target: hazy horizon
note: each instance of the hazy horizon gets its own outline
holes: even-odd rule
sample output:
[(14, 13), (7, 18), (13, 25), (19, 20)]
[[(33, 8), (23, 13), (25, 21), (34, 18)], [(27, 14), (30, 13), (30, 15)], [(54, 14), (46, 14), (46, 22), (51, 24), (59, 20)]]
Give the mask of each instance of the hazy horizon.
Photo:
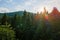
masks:
[(0, 13), (3, 12), (10, 12), (21, 11), (25, 10), (30, 12), (34, 12), (34, 13), (43, 11), (43, 8), (46, 7), (46, 9), (49, 13), (50, 12), (54, 9), (52, 8), (55, 7), (60, 11), (60, 5), (59, 7), (60, 1), (60, 0), (0, 0)]

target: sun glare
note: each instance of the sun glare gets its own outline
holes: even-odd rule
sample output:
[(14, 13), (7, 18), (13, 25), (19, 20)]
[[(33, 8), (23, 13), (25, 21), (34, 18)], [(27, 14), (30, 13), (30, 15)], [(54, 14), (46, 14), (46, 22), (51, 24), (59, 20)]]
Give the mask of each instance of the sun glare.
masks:
[(42, 11), (42, 13), (46, 11), (47, 13), (48, 8), (44, 7), (40, 8), (39, 9), (38, 7), (37, 12), (41, 13)]
[(39, 12), (43, 12), (44, 11), (43, 8), (40, 8), (36, 10)]

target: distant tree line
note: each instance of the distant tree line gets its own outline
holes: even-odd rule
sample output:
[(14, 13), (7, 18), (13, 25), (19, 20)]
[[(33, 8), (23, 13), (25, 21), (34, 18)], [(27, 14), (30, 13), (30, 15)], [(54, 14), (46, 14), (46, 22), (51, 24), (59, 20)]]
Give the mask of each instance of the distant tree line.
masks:
[(49, 15), (47, 11), (46, 13), (48, 16), (48, 19), (46, 19), (47, 17), (45, 18), (44, 12), (42, 15), (42, 13), (38, 14), (40, 13), (34, 14), (30, 13), (25, 10), (23, 13), (23, 15), (18, 15), (17, 13), (12, 17), (6, 15), (6, 14), (7, 13), (3, 14), (2, 18), (0, 18), (0, 40), (60, 40), (60, 18), (58, 19), (57, 19), (53, 16), (51, 16), (50, 13)]

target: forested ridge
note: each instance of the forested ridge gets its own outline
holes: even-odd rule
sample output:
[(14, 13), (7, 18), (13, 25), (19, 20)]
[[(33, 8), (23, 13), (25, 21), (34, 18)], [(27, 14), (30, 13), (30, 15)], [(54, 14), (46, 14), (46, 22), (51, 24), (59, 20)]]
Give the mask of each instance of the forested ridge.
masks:
[(25, 9), (24, 11), (19, 13), (20, 12), (10, 13), (12, 14), (8, 13), (10, 14), (4, 13), (2, 14), (0, 13), (1, 14), (0, 19), (0, 40), (60, 40), (60, 13), (55, 7), (51, 13), (48, 13), (48, 11), (44, 10), (43, 14), (41, 11), (41, 13), (37, 12), (38, 13), (33, 13), (27, 12)]

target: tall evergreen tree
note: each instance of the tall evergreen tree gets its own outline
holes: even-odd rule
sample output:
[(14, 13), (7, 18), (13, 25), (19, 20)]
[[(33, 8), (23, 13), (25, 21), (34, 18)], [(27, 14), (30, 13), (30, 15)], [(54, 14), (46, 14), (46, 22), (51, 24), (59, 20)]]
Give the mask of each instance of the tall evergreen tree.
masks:
[(5, 13), (2, 18), (1, 20), (1, 24), (5, 25), (5, 24), (8, 20), (6, 13)]

